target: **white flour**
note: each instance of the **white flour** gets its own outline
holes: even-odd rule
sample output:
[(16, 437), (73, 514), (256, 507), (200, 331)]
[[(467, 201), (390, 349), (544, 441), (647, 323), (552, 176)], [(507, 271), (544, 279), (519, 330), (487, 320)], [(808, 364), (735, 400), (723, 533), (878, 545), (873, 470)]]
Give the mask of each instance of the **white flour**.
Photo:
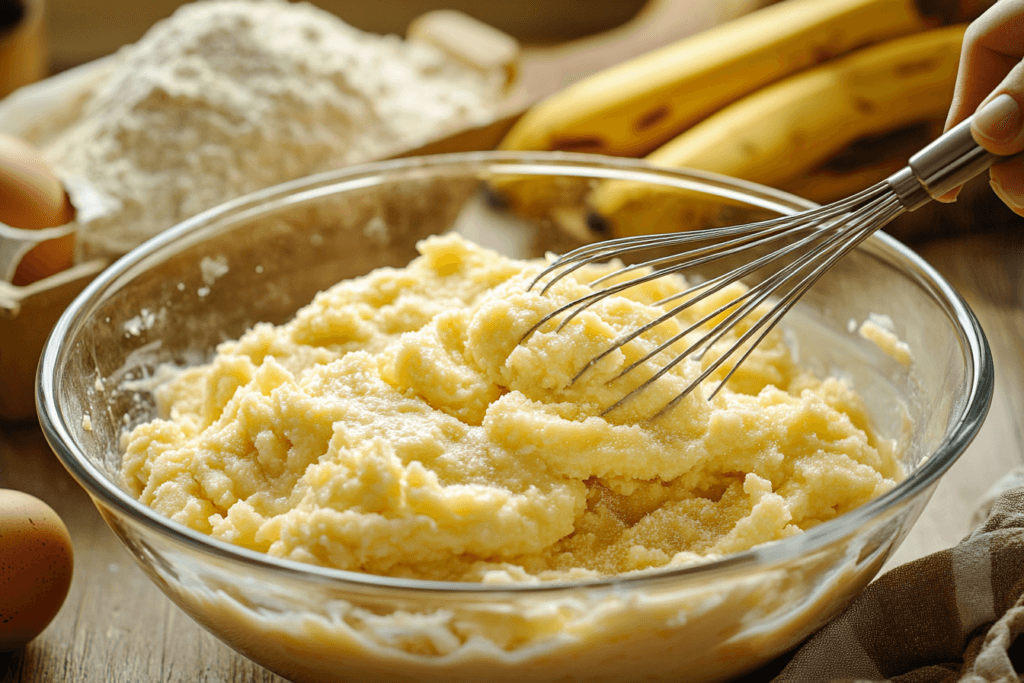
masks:
[(179, 221), (233, 197), (297, 177), (386, 156), (463, 127), (487, 121), (499, 94), (499, 83), (456, 62), (430, 46), (362, 32), (309, 4), (292, 4), (278, 0), (220, 0), (187, 5), (149, 31), (138, 43), (122, 48), (111, 71), (68, 118), (56, 125), (44, 122), (36, 131), (45, 156), (57, 168), (79, 213), (79, 258), (120, 254)]

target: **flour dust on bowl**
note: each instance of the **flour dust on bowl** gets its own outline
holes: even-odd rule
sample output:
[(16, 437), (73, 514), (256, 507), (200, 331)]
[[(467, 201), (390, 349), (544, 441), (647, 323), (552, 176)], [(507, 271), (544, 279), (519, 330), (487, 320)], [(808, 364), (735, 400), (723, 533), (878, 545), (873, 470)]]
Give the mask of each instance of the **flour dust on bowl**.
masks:
[[(696, 172), (659, 170), (635, 161), (566, 154), (486, 152), (383, 162), (315, 176), (244, 197), (195, 217), (133, 251), (105, 272), (68, 308), (43, 351), (36, 402), (47, 440), (142, 567), (171, 599), (224, 642), (270, 670), (296, 681), (642, 680), (713, 681), (739, 675), (793, 647), (856, 597), (908, 533), (942, 474), (969, 445), (992, 399), (993, 368), (983, 333), (963, 301), (926, 263), (884, 234), (872, 237), (821, 280), (785, 320), (784, 345), (800, 367), (858, 394), (878, 444), (891, 444), (902, 471), (862, 504), (801, 529), (788, 524), (771, 543), (751, 542), (737, 552), (660, 556), (638, 539), (635, 549), (622, 542), (658, 514), (613, 509), (632, 491), (670, 490), (673, 483), (601, 475), (563, 484), (578, 492), (578, 519), (617, 518), (619, 574), (570, 564), (561, 573), (535, 567), (544, 552), (523, 558), (477, 557), (452, 579), (428, 562), (394, 562), (373, 573), (351, 558), (365, 555), (385, 509), (351, 509), (367, 535), (352, 533), (331, 567), (312, 545), (283, 552), (293, 537), (320, 533), (314, 523), (266, 522), (292, 531), (261, 547), (260, 534), (246, 535), (244, 515), (190, 515), (188, 506), (212, 504), (241, 484), (209, 476), (210, 461), (168, 462), (168, 439), (150, 438), (126, 458), (124, 448), (153, 424), (186, 431), (187, 402), (178, 404), (179, 427), (157, 421), (161, 391), (193, 373), (166, 370), (205, 364), (239, 345), (217, 345), (292, 320), (319, 292), (383, 266), (402, 268), (416, 257), (416, 240), (452, 231), (513, 258), (537, 257), (597, 238), (573, 217), (585, 215), (584, 199), (595, 184), (610, 178), (649, 185), (653, 208), (691, 206), (694, 228), (740, 223), (808, 208), (803, 200), (748, 183)], [(752, 472), (726, 472), (722, 486), (700, 491), (711, 508), (735, 494), (778, 504), (781, 491), (765, 492)], [(123, 475), (142, 453), (135, 475), (180, 468), (156, 488), (203, 491), (174, 512), (164, 504), (177, 497), (138, 487)], [(431, 399), (429, 387), (403, 393), (409, 416), (389, 423), (418, 439), (417, 403)], [(479, 503), (468, 499), (465, 515), (431, 519), (415, 542), (438, 539)], [(564, 406), (542, 408), (568, 424), (596, 424), (588, 414), (573, 422)], [(504, 388), (491, 405), (520, 399), (532, 390)], [(199, 393), (238, 386), (221, 373)], [(343, 439), (335, 434), (315, 465), (325, 465)], [(817, 468), (821, 481), (843, 488), (834, 470)], [(583, 534), (571, 531), (557, 548), (578, 548)], [(465, 431), (475, 435), (496, 421), (492, 414)], [(341, 343), (334, 337), (306, 354), (314, 356)], [(495, 513), (477, 524), (518, 523)], [(681, 449), (662, 459), (670, 465), (688, 457)], [(693, 530), (667, 526), (665, 536), (685, 536)], [(358, 355), (351, 353), (322, 366), (339, 367)], [(453, 566), (473, 553), (451, 550)], [(550, 350), (558, 348), (558, 332), (545, 335)], [(257, 406), (267, 397), (253, 394), (246, 405)], [(511, 460), (512, 471), (537, 465)], [(424, 358), (409, 344), (404, 358)], [(501, 328), (477, 324), (469, 334)], [(511, 294), (491, 308), (520, 301)], [(297, 438), (281, 452), (297, 454)], [(562, 486), (538, 479), (537, 489)]]

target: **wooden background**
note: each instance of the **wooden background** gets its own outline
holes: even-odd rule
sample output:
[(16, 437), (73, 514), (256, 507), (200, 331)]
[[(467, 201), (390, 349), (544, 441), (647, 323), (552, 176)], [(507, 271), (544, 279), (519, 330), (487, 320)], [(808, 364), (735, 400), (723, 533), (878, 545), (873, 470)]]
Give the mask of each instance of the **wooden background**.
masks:
[[(233, 652), (183, 614), (149, 581), (103, 523), (87, 496), (64, 471), (45, 443), (36, 424), (0, 424), (0, 487), (24, 490), (50, 503), (68, 524), (75, 546), (75, 576), (67, 601), (50, 627), (25, 649), (0, 656), (0, 683), (85, 682), (190, 682), (197, 681), (279, 683), (283, 680)], [(932, 501), (889, 567), (955, 544), (970, 530), (970, 517), (979, 499), (1005, 472), (1024, 463), (1024, 334), (1024, 222), (994, 201), (983, 182), (975, 184), (975, 192), (953, 207), (930, 206), (893, 228), (959, 289), (978, 315), (992, 345), (997, 371), (996, 395), (989, 417), (978, 438), (942, 481)], [(51, 63), (56, 71), (95, 58), (137, 38), (154, 21), (172, 12), (179, 0), (105, 0), (101, 5), (83, 0), (47, 0)], [(580, 0), (560, 3), (549, 0), (462, 0), (444, 5), (463, 9), (529, 42), (555, 39), (547, 27), (558, 24), (559, 39), (588, 34), (620, 24), (640, 7), (642, 0)], [(385, 0), (388, 12), (380, 13), (380, 4), (363, 0), (319, 0), (315, 3), (344, 15), (350, 22), (367, 30), (401, 32), (411, 17), (440, 5), (426, 0)]]

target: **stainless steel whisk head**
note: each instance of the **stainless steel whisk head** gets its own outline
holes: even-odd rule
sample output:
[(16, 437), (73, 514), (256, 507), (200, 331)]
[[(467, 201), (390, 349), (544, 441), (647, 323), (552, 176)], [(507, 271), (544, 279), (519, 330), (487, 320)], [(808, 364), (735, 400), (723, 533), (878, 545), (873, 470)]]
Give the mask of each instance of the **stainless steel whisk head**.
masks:
[[(904, 212), (914, 210), (1006, 158), (990, 153), (973, 142), (969, 118), (912, 157), (907, 167), (874, 186), (838, 202), (789, 216), (737, 226), (613, 239), (578, 248), (557, 259), (534, 279), (529, 290), (544, 282), (540, 293), (546, 293), (556, 282), (584, 266), (650, 250), (683, 249), (677, 253), (632, 264), (591, 282), (594, 292), (562, 306), (545, 316), (524, 335), (523, 340), (560, 315), (558, 330), (596, 302), (652, 280), (752, 252), (760, 254), (740, 266), (655, 303), (660, 307), (679, 301), (649, 323), (617, 338), (607, 349), (580, 369), (572, 383), (612, 352), (705, 299), (755, 274), (762, 279), (750, 284), (749, 289), (694, 322), (622, 370), (612, 381), (616, 381), (697, 330), (700, 336), (647, 379), (602, 413), (609, 413), (639, 393), (690, 356), (699, 361), (746, 317), (753, 323), (683, 388), (655, 417), (663, 415), (735, 356), (734, 364), (708, 398), (712, 399), (759, 343), (823, 274), (865, 239)], [(635, 277), (619, 280), (624, 275), (639, 272)]]

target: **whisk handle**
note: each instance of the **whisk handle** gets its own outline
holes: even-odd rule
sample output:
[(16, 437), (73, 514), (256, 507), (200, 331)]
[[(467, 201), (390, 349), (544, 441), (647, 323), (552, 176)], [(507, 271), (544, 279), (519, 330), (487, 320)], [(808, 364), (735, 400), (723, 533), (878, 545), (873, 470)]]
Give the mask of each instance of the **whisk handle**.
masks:
[(971, 117), (945, 133), (909, 159), (908, 167), (890, 177), (888, 182), (906, 208), (912, 211), (976, 176), (998, 162), (1009, 158), (989, 152), (975, 142), (970, 129)]

